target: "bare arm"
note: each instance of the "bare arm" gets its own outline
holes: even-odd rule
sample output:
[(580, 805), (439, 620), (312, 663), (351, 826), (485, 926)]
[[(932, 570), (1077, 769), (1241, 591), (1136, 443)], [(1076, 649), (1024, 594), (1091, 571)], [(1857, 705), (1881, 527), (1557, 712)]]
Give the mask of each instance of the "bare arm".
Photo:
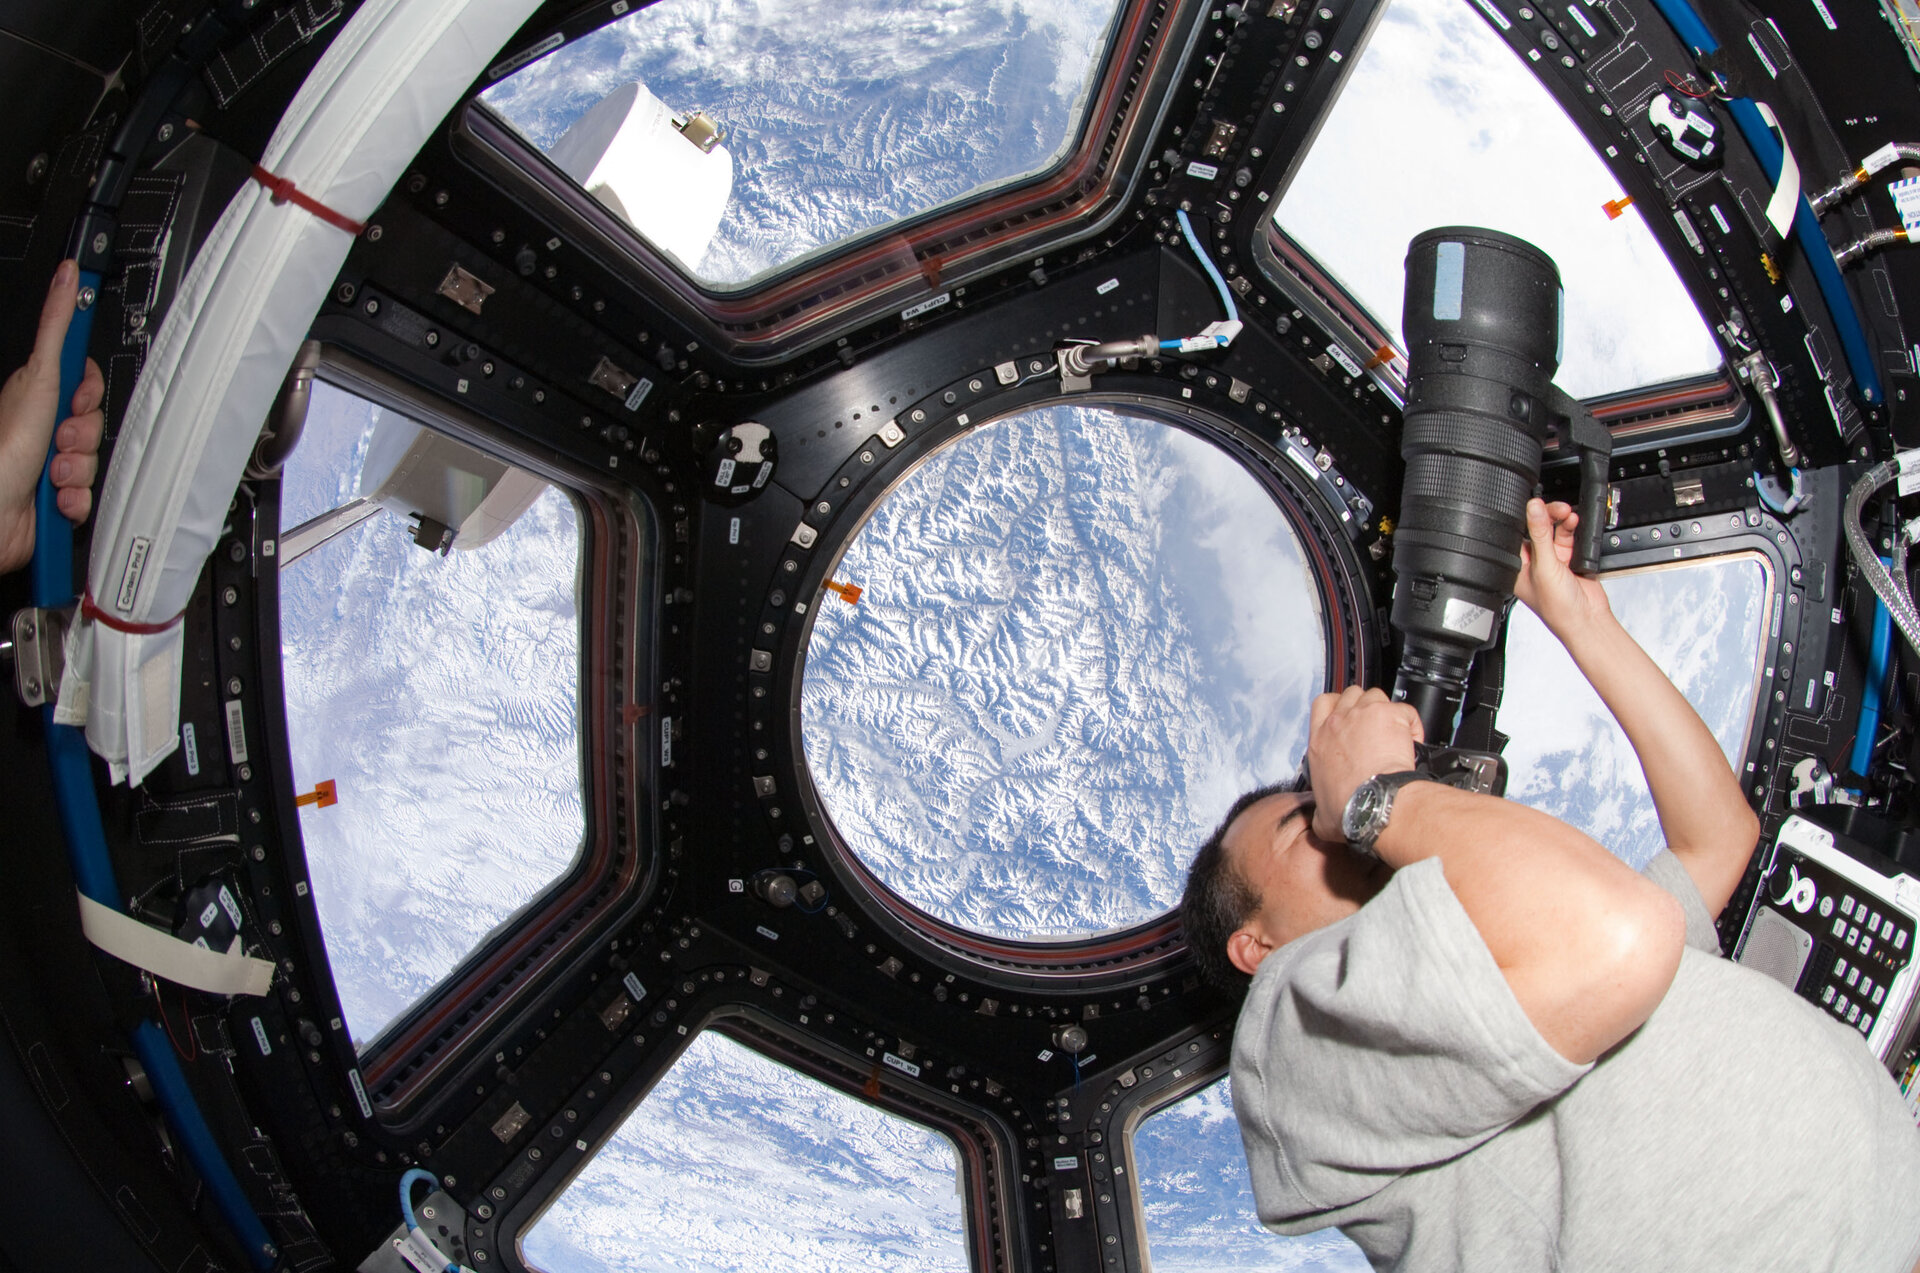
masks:
[(1581, 579), (1567, 569), (1576, 517), (1565, 504), (1543, 505), (1536, 499), (1528, 506), (1529, 543), (1516, 593), (1560, 640), (1625, 732), (1641, 764), (1668, 846), (1688, 871), (1712, 916), (1723, 910), (1745, 870), (1759, 834), (1759, 824), (1715, 738), (1694, 709), (1612, 615), (1605, 593), (1595, 581)]
[[(1433, 856), (1441, 859), (1448, 884), (1485, 942), (1528, 1019), (1555, 1050), (1574, 1063), (1590, 1062), (1636, 1029), (1660, 1002), (1676, 970), (1684, 942), (1684, 921), (1678, 902), (1578, 830), (1525, 806), (1428, 783), (1413, 783), (1400, 790), (1390, 821), (1374, 847), (1396, 869)], [(1314, 834), (1324, 839), (1340, 840), (1339, 815), (1355, 786), (1374, 774), (1411, 768), (1419, 722), (1411, 707), (1390, 702), (1379, 690), (1351, 690), (1316, 702), (1309, 756), (1315, 791)]]

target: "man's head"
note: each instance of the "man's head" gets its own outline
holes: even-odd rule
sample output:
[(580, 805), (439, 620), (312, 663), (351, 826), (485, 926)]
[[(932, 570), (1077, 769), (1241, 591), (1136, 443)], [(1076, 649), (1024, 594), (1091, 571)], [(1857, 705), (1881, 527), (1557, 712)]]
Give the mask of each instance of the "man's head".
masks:
[(1236, 804), (1193, 860), (1181, 909), (1188, 943), (1207, 981), (1236, 996), (1244, 995), (1254, 971), (1268, 953), (1301, 936), (1353, 914), (1386, 884), (1392, 869), (1341, 844), (1321, 840), (1312, 830), (1313, 795), (1300, 780), (1247, 793)]

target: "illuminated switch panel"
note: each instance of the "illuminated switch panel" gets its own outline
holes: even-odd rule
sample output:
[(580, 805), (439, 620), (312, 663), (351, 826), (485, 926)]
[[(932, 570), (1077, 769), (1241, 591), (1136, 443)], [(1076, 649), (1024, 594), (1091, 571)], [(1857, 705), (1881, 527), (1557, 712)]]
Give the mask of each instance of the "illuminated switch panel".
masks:
[(1734, 955), (1737, 961), (1775, 978), (1860, 1034), (1883, 1062), (1890, 1061), (1909, 1033), (1909, 1013), (1919, 972), (1913, 960), (1916, 935), (1920, 933), (1920, 882), (1906, 875), (1887, 876), (1840, 848), (1833, 833), (1795, 816), (1783, 824), (1768, 854), (1760, 884)]

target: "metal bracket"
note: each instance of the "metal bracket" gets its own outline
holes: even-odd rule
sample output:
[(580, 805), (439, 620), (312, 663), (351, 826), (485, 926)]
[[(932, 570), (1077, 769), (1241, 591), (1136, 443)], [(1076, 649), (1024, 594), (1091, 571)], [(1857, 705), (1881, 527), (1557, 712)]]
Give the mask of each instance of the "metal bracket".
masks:
[(64, 668), (64, 640), (71, 618), (70, 610), (25, 608), (12, 616), (13, 659), (16, 690), (23, 704), (29, 707), (38, 707), (55, 702)]

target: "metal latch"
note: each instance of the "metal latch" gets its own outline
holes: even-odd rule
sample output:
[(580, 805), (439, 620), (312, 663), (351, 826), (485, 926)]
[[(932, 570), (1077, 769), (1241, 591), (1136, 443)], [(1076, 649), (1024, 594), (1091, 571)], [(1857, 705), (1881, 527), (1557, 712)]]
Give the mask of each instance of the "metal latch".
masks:
[(71, 618), (71, 610), (28, 608), (14, 613), (11, 623), (15, 685), (20, 699), (27, 707), (38, 707), (55, 701), (64, 668), (64, 640)]

